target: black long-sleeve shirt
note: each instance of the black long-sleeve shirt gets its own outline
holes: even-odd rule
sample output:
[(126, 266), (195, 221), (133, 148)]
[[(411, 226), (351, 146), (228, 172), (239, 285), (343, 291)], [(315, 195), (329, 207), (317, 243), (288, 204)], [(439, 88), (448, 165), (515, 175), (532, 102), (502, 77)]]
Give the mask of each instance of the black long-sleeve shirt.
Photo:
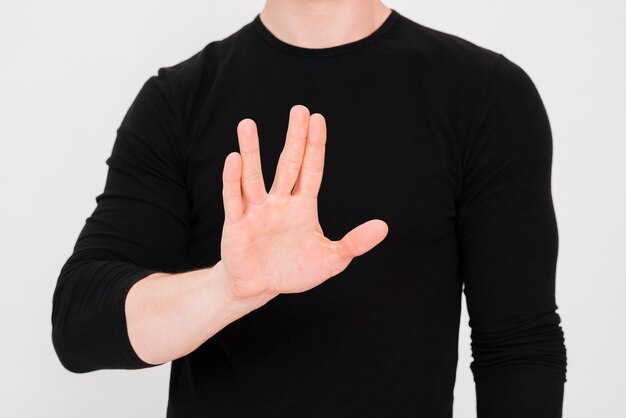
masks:
[(335, 47), (312, 49), (289, 45), (272, 34), (258, 17), (227, 37), (210, 43), (190, 58), (148, 77), (122, 121), (109, 158), (106, 184), (59, 276), (53, 297), (52, 339), (61, 363), (71, 372), (81, 373), (102, 369), (138, 369), (152, 366), (140, 359), (129, 344), (123, 303), (132, 284), (154, 272), (180, 272), (214, 265), (220, 258), (221, 233), (224, 219), (221, 177), (226, 155), (238, 149), (236, 123), (250, 116), (258, 125), (264, 181), (270, 185), (284, 141), (290, 106), (302, 104), (327, 118), (327, 140), (324, 175), (318, 199), (320, 225), (329, 239), (337, 240), (354, 227), (370, 219), (381, 218), (389, 225), (388, 235), (376, 248), (353, 260), (343, 272), (307, 292), (281, 295), (222, 329), (193, 352), (172, 362), (167, 417), (452, 417), (461, 298), (465, 294), (470, 320), (478, 418), (560, 418), (566, 370), (566, 350), (554, 293), (558, 235), (551, 193), (552, 136), (548, 117), (536, 87), (525, 71), (504, 55), (418, 23), (393, 10), (385, 22), (366, 38)]

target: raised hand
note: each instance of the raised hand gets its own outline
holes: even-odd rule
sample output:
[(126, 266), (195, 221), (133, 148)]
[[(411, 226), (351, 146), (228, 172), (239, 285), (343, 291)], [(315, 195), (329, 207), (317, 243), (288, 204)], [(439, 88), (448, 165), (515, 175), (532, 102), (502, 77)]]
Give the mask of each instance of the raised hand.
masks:
[(262, 175), (258, 134), (255, 122), (251, 119), (242, 119), (237, 127), (240, 153), (232, 152), (226, 157), (223, 172), (223, 199), (225, 215), (221, 245), (221, 256), (234, 295), (243, 298), (253, 297), (263, 294), (298, 293), (311, 289), (344, 270), (354, 258), (372, 249), (386, 237), (388, 230), (387, 224), (381, 220), (372, 219), (349, 231), (341, 240), (333, 241), (325, 237), (318, 219), (317, 198), (322, 180), (326, 138), (325, 118), (319, 113), (311, 114), (303, 104), (291, 107), (285, 145), (280, 156), (271, 190), (267, 193)]

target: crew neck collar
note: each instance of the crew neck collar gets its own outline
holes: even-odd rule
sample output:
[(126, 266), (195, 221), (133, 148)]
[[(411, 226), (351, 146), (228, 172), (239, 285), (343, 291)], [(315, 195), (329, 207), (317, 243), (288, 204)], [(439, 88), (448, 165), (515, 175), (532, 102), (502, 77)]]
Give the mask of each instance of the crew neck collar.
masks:
[(365, 37), (351, 42), (335, 46), (322, 48), (309, 48), (297, 46), (283, 41), (274, 35), (263, 23), (260, 18), (260, 13), (257, 14), (251, 24), (256, 28), (257, 33), (272, 46), (288, 53), (304, 56), (315, 57), (320, 57), (331, 56), (351, 51), (369, 44), (379, 38), (390, 28), (400, 15), (395, 9), (391, 8), (391, 12), (383, 22), (376, 30)]

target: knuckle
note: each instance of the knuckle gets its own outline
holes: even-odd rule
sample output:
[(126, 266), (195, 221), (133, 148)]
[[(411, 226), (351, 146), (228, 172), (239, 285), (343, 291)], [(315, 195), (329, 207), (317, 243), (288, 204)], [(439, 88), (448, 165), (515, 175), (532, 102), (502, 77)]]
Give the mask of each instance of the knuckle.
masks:
[(244, 181), (253, 182), (260, 180), (262, 177), (262, 175), (260, 171), (256, 170), (249, 173), (246, 173), (243, 177), (243, 179)]

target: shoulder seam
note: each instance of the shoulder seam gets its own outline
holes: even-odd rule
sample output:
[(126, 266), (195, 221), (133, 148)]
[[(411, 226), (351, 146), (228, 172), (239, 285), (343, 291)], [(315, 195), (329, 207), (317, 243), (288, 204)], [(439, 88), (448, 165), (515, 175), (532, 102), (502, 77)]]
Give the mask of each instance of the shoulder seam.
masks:
[[(492, 85), (496, 70), (500, 63), (504, 60), (504, 55), (501, 53), (497, 53), (497, 58), (490, 71), (486, 85), (486, 86), (483, 92), (483, 95), (477, 115), (480, 117), (482, 114), (489, 91)], [(473, 140), (482, 128), (484, 121), (484, 117), (483, 119), (473, 133), (469, 134), (467, 138), (465, 138), (465, 142), (468, 143)]]
[(173, 145), (176, 149), (178, 164), (181, 170), (182, 179), (186, 185), (187, 179), (187, 168), (185, 154), (183, 148), (182, 140), (183, 136), (182, 121), (175, 98), (170, 85), (171, 81), (168, 77), (163, 77), (165, 73), (170, 67), (162, 67), (158, 69), (157, 77), (162, 77), (165, 91), (169, 105), (176, 121), (176, 128), (175, 126), (176, 137)]

